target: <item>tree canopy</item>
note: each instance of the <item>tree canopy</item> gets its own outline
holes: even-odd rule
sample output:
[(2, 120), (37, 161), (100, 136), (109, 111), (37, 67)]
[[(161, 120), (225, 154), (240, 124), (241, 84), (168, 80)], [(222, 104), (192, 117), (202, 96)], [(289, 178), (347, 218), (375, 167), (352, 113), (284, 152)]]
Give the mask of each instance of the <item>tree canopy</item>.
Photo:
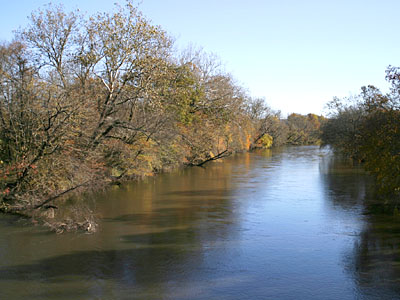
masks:
[[(13, 41), (0, 46), (0, 209), (5, 212), (32, 213), (45, 210), (56, 201), (86, 190), (95, 189), (113, 183), (149, 175), (181, 165), (202, 166), (207, 162), (219, 159), (235, 152), (281, 145), (288, 141), (293, 144), (316, 143), (321, 120), (318, 116), (291, 115), (286, 122), (281, 120), (280, 113), (272, 110), (263, 99), (252, 99), (229, 73), (223, 71), (217, 58), (203, 51), (190, 48), (178, 54), (173, 47), (173, 39), (159, 26), (154, 25), (128, 0), (125, 6), (116, 6), (114, 11), (86, 17), (78, 11), (66, 12), (63, 7), (50, 5), (31, 14), (29, 26), (17, 33)], [(87, 228), (93, 223), (85, 217), (79, 224)]]
[(391, 88), (389, 93), (383, 94), (380, 90), (373, 86), (362, 87), (360, 94), (351, 98), (339, 99), (335, 99), (328, 104), (331, 109), (331, 116), (328, 122), (323, 126), (322, 139), (324, 144), (329, 144), (337, 151), (346, 155), (359, 162), (363, 162), (366, 169), (375, 177), (377, 184), (379, 193), (388, 196), (397, 196), (391, 199), (399, 198), (400, 190), (400, 95), (400, 69), (396, 67), (389, 67), (386, 72), (386, 79), (391, 83)]

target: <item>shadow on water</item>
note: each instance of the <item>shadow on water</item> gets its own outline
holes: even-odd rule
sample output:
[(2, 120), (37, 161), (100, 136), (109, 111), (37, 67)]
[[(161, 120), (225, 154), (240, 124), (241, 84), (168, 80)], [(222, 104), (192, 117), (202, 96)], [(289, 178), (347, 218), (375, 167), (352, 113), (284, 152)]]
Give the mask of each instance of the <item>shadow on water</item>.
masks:
[(15, 215), (8, 215), (1, 213), (0, 214), (0, 227), (25, 228), (26, 228), (27, 225), (31, 224), (30, 219), (28, 218), (23, 217)]
[(373, 215), (369, 214), (366, 218), (366, 223), (361, 233), (359, 238), (355, 244), (352, 252), (347, 254), (345, 258), (347, 269), (365, 295), (371, 296), (371, 299), (400, 299), (400, 218), (397, 216), (390, 216), (381, 214)]
[(0, 239), (4, 239), (0, 247), (0, 298), (11, 299), (242, 299), (400, 299), (400, 218), (366, 213), (365, 205), (373, 195), (373, 183), (360, 168), (354, 168), (315, 147), (300, 147), (280, 150), (239, 155), (205, 168), (195, 168), (152, 178), (116, 189), (99, 196), (98, 211), (102, 220), (102, 230), (95, 235), (65, 236), (46, 235), (39, 230), (23, 230), (14, 224), (12, 218), (0, 218)]
[(355, 167), (343, 160), (332, 157), (320, 163), (321, 176), (326, 187), (325, 191), (329, 194), (327, 198), (332, 206), (344, 211), (353, 211), (364, 215), (363, 225), (351, 251), (344, 254), (343, 262), (346, 270), (356, 284), (361, 299), (400, 299), (400, 217), (370, 211), (370, 203), (376, 203), (373, 180), (364, 173), (361, 167)]
[(372, 178), (368, 177), (364, 170), (359, 166), (353, 166), (351, 162), (334, 156), (329, 156), (321, 160), (320, 165), (320, 172), (322, 180), (326, 187), (325, 189), (326, 197), (332, 205), (345, 210), (351, 210), (359, 208), (364, 209), (368, 197), (373, 194), (373, 183)]
[[(85, 282), (89, 289), (85, 291), (86, 296), (91, 294), (90, 289), (91, 285), (96, 285), (101, 284), (101, 281), (111, 281), (120, 289), (139, 287), (143, 287), (156, 286), (160, 283), (166, 280), (174, 280), (174, 274), (179, 274), (175, 268), (179, 266), (179, 262), (183, 262), (181, 256), (185, 254), (183, 250), (178, 251), (177, 247), (173, 247), (158, 245), (158, 247), (149, 247), (136, 249), (120, 250), (96, 251), (81, 251), (65, 255), (58, 256), (41, 260), (33, 264), (21, 265), (0, 269), (0, 281), (28, 281), (40, 285), (43, 290), (39, 295), (48, 296), (48, 292), (51, 292), (51, 285), (60, 283)], [(153, 240), (158, 238), (154, 235), (150, 235), (146, 237), (142, 236), (146, 240)], [(75, 291), (67, 291), (62, 291), (69, 296), (73, 296)], [(165, 234), (172, 233), (167, 231)], [(160, 263), (161, 260), (166, 264)], [(110, 291), (105, 294), (108, 295)]]
[[(200, 285), (199, 292), (205, 287), (200, 283), (205, 280), (202, 276), (198, 277), (196, 270), (201, 266), (203, 275), (209, 281), (218, 278), (213, 273), (212, 266), (204, 268), (202, 264), (204, 255), (203, 250), (202, 229), (182, 227), (155, 232), (124, 235), (119, 236), (121, 242), (127, 245), (130, 249), (74, 251), (68, 254), (45, 258), (32, 263), (9, 266), (0, 269), (0, 287), (18, 281), (20, 286), (19, 293), (26, 286), (35, 286), (36, 288), (28, 291), (29, 298), (44, 298), (57, 299), (103, 299), (107, 298), (126, 299), (166, 299), (162, 292), (166, 289), (173, 289), (175, 284), (181, 287), (182, 282), (186, 282), (191, 291), (175, 291), (171, 299), (186, 299), (185, 292), (191, 293)], [(78, 290), (65, 288), (69, 285), (76, 286)], [(229, 278), (223, 283), (224, 287), (229, 286)], [(132, 216), (121, 218), (130, 222)], [(64, 287), (60, 290), (56, 288), (60, 285)], [(207, 293), (203, 290), (202, 297)], [(219, 273), (218, 280), (222, 280)], [(192, 299), (197, 299), (192, 294)], [(182, 298), (178, 294), (183, 293)], [(217, 230), (220, 235), (221, 230)], [(84, 287), (81, 282), (85, 282)], [(126, 291), (131, 289), (131, 293)]]
[[(123, 236), (121, 237), (126, 243), (136, 243), (136, 248), (122, 250), (108, 250), (78, 251), (70, 254), (62, 255), (44, 259), (32, 264), (18, 265), (0, 269), (0, 281), (22, 280), (29, 281), (44, 281), (53, 282), (71, 280), (71, 275), (78, 281), (84, 279), (88, 280), (93, 279), (99, 279), (114, 280), (124, 283), (125, 279), (130, 278), (126, 283), (131, 284), (133, 279), (139, 283), (146, 283), (146, 278), (154, 280), (161, 279), (166, 272), (173, 274), (174, 271), (170, 269), (181, 264), (184, 257), (184, 253), (191, 250), (181, 246), (193, 242), (194, 234), (175, 229), (157, 233)], [(168, 266), (168, 270), (164, 268), (167, 266), (159, 261), (164, 261)], [(155, 272), (148, 272), (149, 269)]]
[[(197, 294), (206, 295), (205, 282), (218, 278), (212, 272), (212, 266), (203, 266), (204, 248), (205, 244), (228, 239), (235, 236), (235, 227), (231, 225), (234, 215), (229, 197), (230, 188), (210, 188), (213, 184), (217, 186), (222, 184), (215, 181), (211, 183), (207, 182), (208, 189), (185, 190), (190, 183), (191, 176), (182, 177), (178, 184), (179, 189), (164, 192), (164, 186), (169, 187), (171, 183), (167, 177), (155, 183), (162, 187), (148, 184), (137, 185), (141, 190), (136, 190), (138, 200), (145, 199), (146, 205), (137, 210), (135, 206), (132, 213), (121, 214), (124, 205), (129, 209), (128, 197), (131, 190), (122, 189), (113, 193), (118, 210), (112, 212), (113, 207), (106, 207), (104, 215), (111, 211), (111, 215), (103, 218), (103, 231), (92, 237), (101, 240), (103, 244), (110, 240), (112, 249), (89, 249), (38, 259), (30, 263), (21, 263), (0, 267), (0, 290), (5, 290), (3, 295), (12, 300), (14, 284), (18, 295), (39, 299), (187, 299), (188, 295), (192, 298)], [(230, 278), (220, 284), (229, 286)], [(165, 291), (174, 289), (174, 285), (179, 286), (173, 293)], [(30, 237), (41, 236), (41, 231)], [(187, 283), (187, 288), (182, 287), (182, 283)], [(202, 272), (197, 272), (197, 268), (202, 268)], [(219, 274), (218, 280), (225, 278)], [(197, 288), (199, 292), (192, 292)]]

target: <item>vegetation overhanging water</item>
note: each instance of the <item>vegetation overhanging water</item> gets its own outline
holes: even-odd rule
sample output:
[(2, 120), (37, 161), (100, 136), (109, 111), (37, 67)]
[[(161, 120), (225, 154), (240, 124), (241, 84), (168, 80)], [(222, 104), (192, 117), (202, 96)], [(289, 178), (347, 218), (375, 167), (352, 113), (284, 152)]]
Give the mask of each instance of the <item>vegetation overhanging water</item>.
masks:
[(23, 221), (16, 221), (12, 216), (2, 215), (0, 219), (0, 288), (5, 299), (41, 298), (45, 299), (250, 299), (397, 299), (400, 295), (398, 281), (400, 277), (399, 258), (399, 218), (390, 215), (367, 214), (365, 204), (374, 199), (372, 179), (361, 170), (333, 157), (329, 150), (313, 146), (242, 153), (208, 165), (204, 168), (182, 169), (111, 189), (93, 196), (91, 202), (100, 222), (100, 230), (92, 235), (72, 233), (60, 235), (50, 234), (41, 227), (24, 226)]

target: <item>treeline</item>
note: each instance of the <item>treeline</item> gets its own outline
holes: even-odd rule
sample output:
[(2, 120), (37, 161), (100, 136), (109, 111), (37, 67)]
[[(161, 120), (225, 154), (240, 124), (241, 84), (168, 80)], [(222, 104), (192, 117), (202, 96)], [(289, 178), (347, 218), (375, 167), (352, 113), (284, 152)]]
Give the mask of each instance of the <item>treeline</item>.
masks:
[(322, 118), (313, 115), (303, 116), (294, 114), (282, 122), (279, 113), (268, 107), (263, 99), (251, 99), (228, 73), (222, 72), (217, 59), (201, 51), (188, 50), (178, 54), (173, 50), (173, 40), (158, 26), (152, 25), (130, 1), (125, 7), (117, 7), (114, 13), (100, 13), (86, 18), (78, 12), (65, 12), (62, 7), (50, 6), (31, 15), (29, 26), (17, 34), (12, 42), (0, 45), (0, 209), (5, 212), (29, 213), (33, 210), (42, 210), (55, 206), (50, 202), (73, 193), (100, 187), (110, 183), (148, 175), (183, 164), (197, 166), (226, 156), (234, 152), (288, 143), (297, 144), (317, 142), (317, 133)]
[(386, 71), (386, 78), (391, 86), (389, 93), (384, 94), (374, 86), (363, 87), (359, 95), (349, 98), (340, 99), (336, 98), (329, 104), (331, 115), (328, 122), (323, 126), (322, 135), (322, 143), (331, 145), (333, 149), (351, 158), (357, 162), (362, 162), (366, 170), (375, 177), (379, 194), (391, 200), (399, 199), (400, 189), (400, 69), (396, 67), (389, 67)]

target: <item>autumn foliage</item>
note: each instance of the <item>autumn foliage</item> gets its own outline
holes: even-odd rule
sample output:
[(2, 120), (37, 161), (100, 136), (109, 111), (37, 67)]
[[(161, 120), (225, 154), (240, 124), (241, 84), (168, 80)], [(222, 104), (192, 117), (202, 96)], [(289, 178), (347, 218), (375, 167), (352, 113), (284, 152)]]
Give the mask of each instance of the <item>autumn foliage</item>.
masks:
[[(304, 135), (308, 129), (290, 120), (282, 122), (279, 113), (270, 109), (263, 99), (252, 99), (220, 66), (218, 59), (202, 51), (190, 48), (178, 54), (173, 50), (173, 40), (161, 27), (151, 24), (131, 2), (122, 7), (117, 5), (114, 12), (85, 17), (78, 12), (67, 12), (60, 6), (50, 6), (32, 13), (28, 27), (17, 33), (13, 41), (0, 46), (0, 207), (3, 212), (15, 212), (27, 214), (55, 206), (54, 202), (65, 199), (73, 194), (152, 174), (182, 165), (201, 166), (208, 162), (222, 158), (234, 152), (285, 144), (289, 133), (295, 130)], [(79, 224), (93, 228), (87, 219)], [(311, 124), (315, 120), (309, 116), (307, 122)], [(292, 139), (298, 144), (304, 140)]]
[(228, 74), (221, 70), (217, 59), (201, 51), (190, 49), (179, 54), (174, 54), (172, 38), (158, 26), (152, 25), (130, 1), (123, 7), (116, 6), (114, 13), (102, 13), (86, 18), (78, 12), (65, 12), (62, 7), (51, 5), (32, 14), (29, 26), (18, 33), (13, 41), (0, 46), (0, 205), (1, 211), (26, 213), (47, 207), (54, 201), (78, 192), (105, 186), (110, 183), (145, 176), (180, 165), (202, 165), (208, 161), (218, 159), (237, 151), (247, 150), (257, 131), (258, 121), (249, 115), (250, 99)]
[(363, 87), (361, 93), (355, 97), (344, 99), (335, 99), (329, 104), (333, 115), (323, 127), (322, 139), (325, 144), (329, 144), (337, 151), (346, 155), (355, 161), (363, 163), (365, 169), (373, 175), (376, 180), (378, 193), (392, 200), (399, 200), (400, 190), (400, 100), (400, 75), (399, 68), (389, 67), (386, 72), (386, 79), (391, 83), (391, 91), (385, 95), (373, 86)]

